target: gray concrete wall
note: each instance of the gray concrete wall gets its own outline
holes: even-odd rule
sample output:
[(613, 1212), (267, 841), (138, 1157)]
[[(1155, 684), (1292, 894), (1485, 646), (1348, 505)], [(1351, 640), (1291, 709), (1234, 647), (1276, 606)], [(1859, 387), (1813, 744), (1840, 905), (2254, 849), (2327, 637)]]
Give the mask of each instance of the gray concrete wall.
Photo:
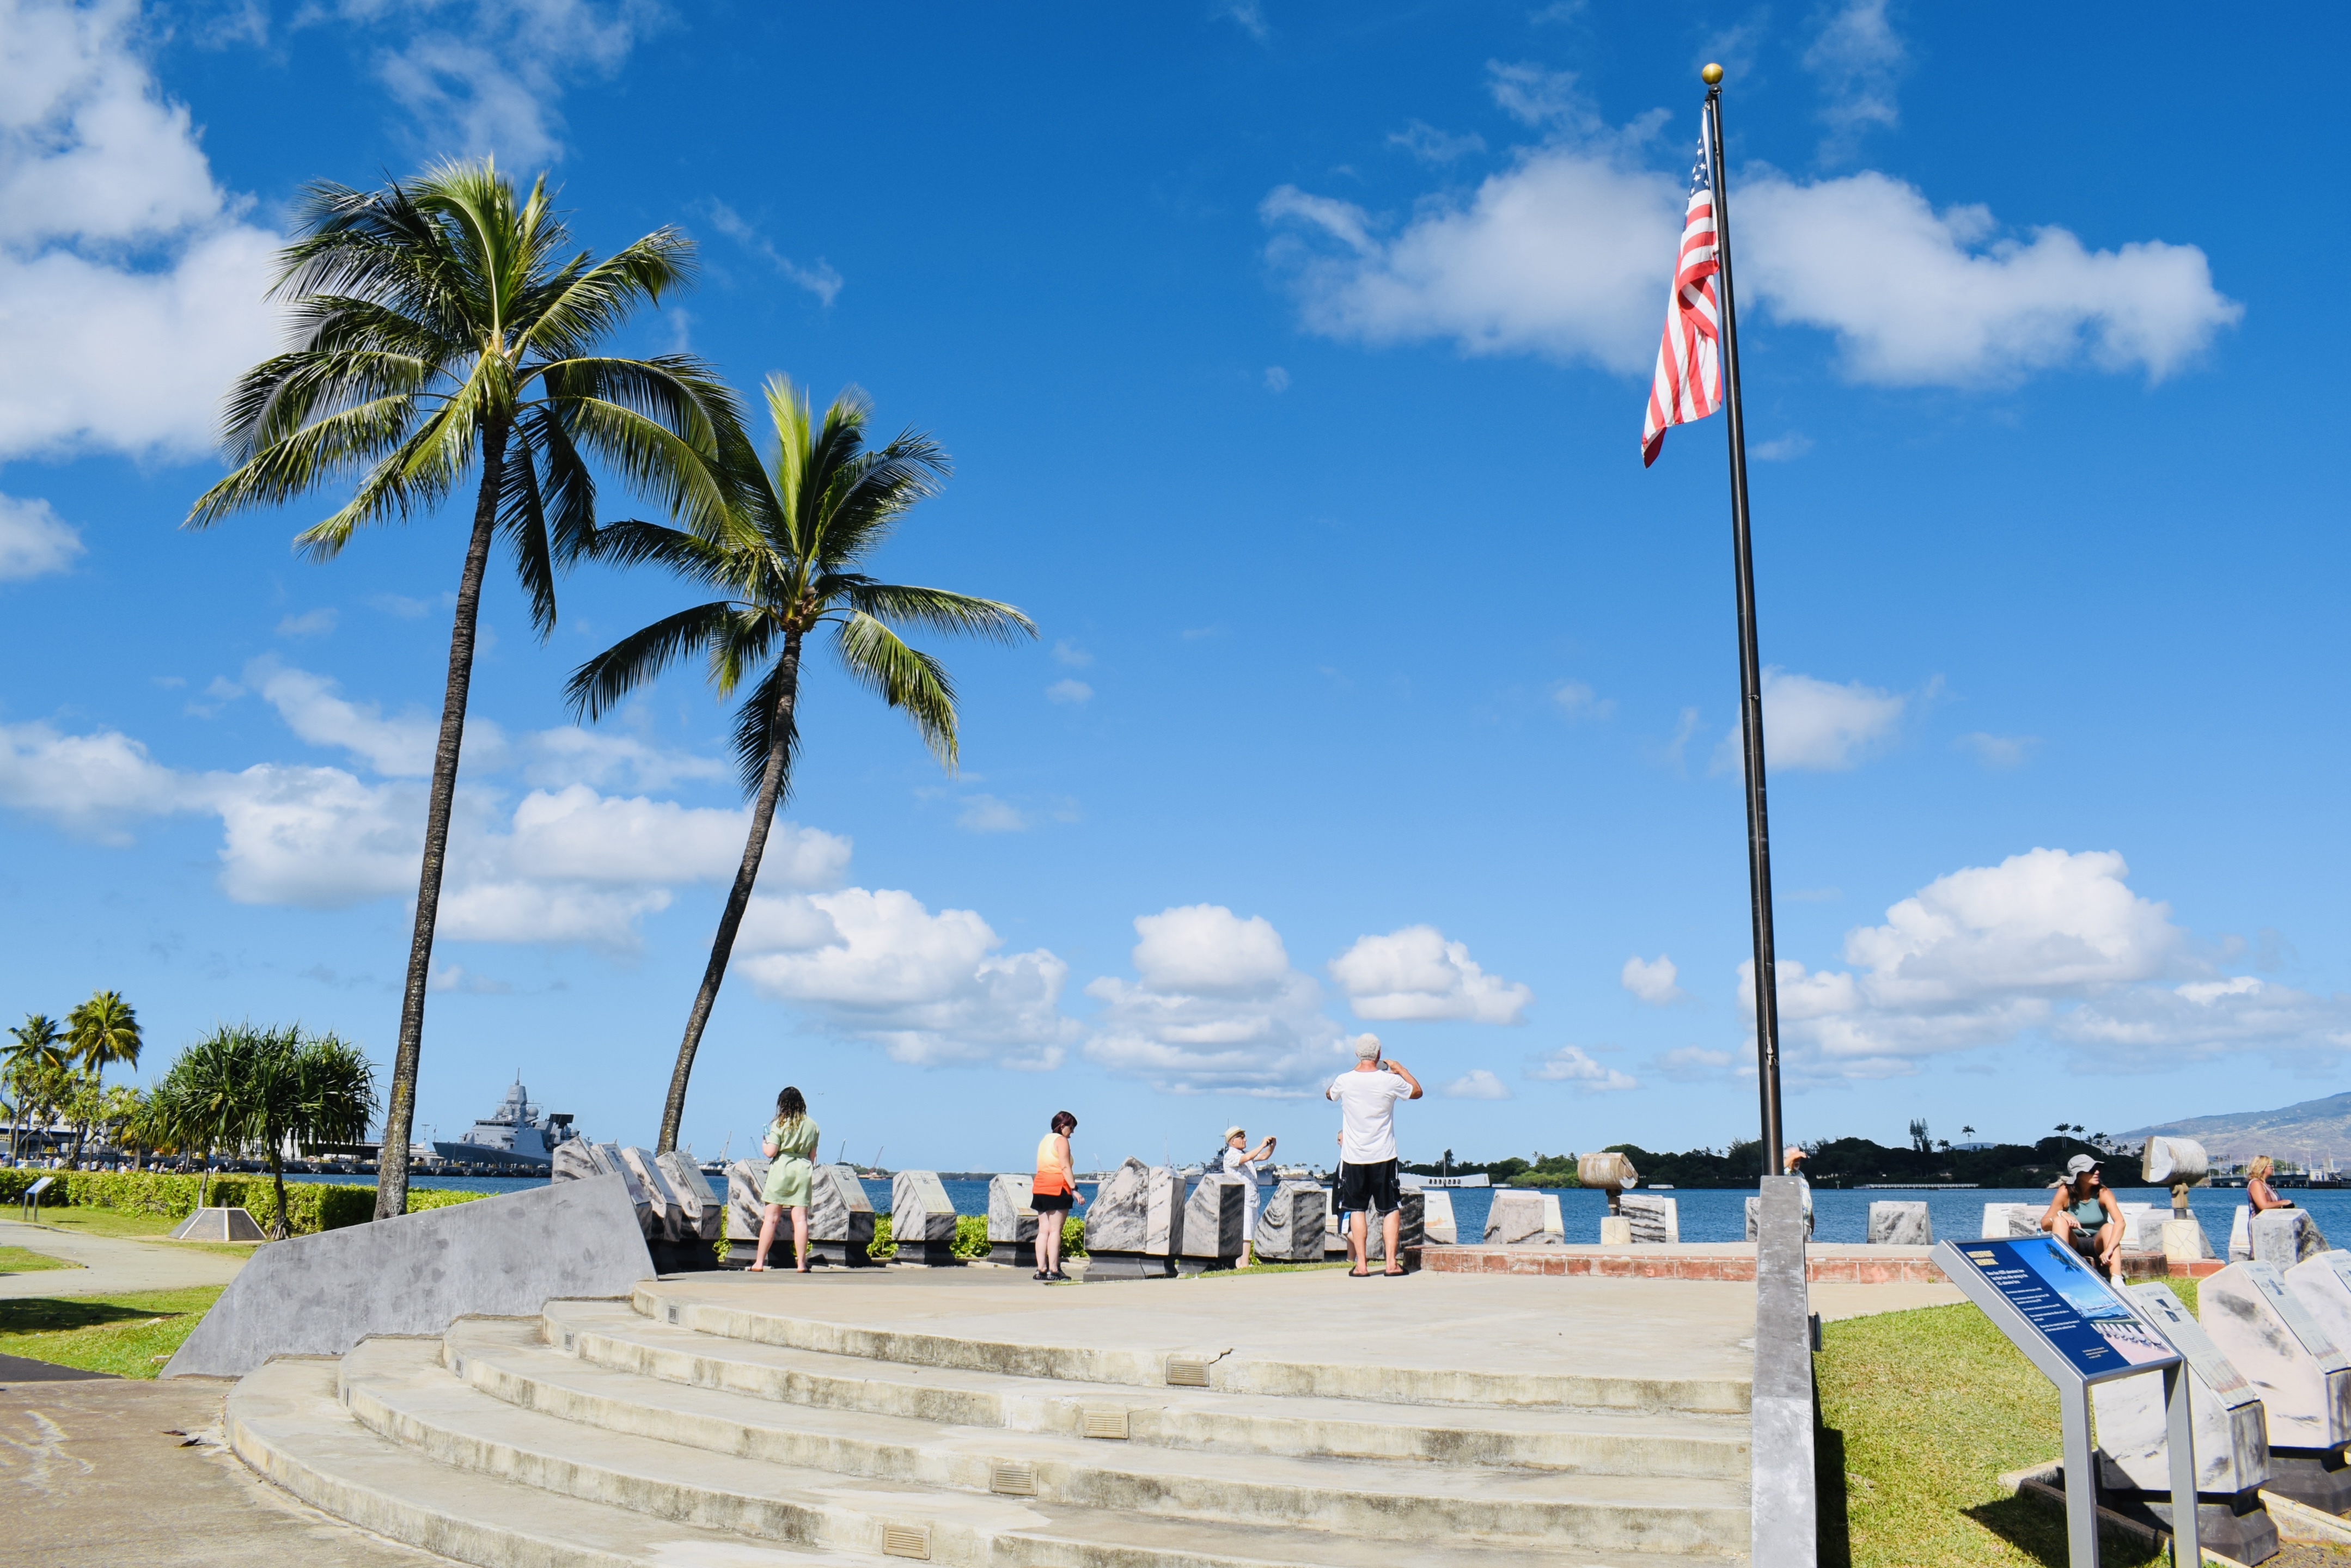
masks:
[(438, 1334), (461, 1314), (535, 1314), (549, 1298), (623, 1296), (654, 1272), (633, 1205), (620, 1176), (599, 1176), (273, 1243), (257, 1250), (161, 1375), (243, 1376), (278, 1354), (340, 1355), (371, 1334)]
[(1814, 1465), (1815, 1433), (1805, 1247), (1805, 1189), (1801, 1177), (1768, 1177), (1761, 1179), (1758, 1217), (1757, 1298), (1751, 1415), (1751, 1568), (1815, 1568), (1817, 1562), (1817, 1501)]

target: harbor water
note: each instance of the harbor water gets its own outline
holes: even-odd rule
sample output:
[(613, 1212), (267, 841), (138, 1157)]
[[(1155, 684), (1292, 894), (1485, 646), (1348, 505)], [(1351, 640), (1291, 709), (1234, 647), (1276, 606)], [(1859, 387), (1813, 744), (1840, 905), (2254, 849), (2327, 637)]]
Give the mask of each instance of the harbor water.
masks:
[[(1866, 1217), (1872, 1200), (1926, 1201), (1937, 1240), (1973, 1240), (1980, 1235), (1983, 1205), (1994, 1202), (2046, 1205), (2051, 1189), (1891, 1189), (1813, 1190), (1815, 1241), (1859, 1244), (1866, 1240)], [(1744, 1203), (1750, 1190), (1690, 1189), (1656, 1193), (1676, 1199), (1680, 1237), (1687, 1243), (1744, 1241)], [(2288, 1194), (2296, 1204), (2308, 1210), (2323, 1232), (2337, 1245), (2351, 1245), (2351, 1192), (2306, 1188)], [(1567, 1242), (1596, 1245), (1606, 1206), (1604, 1194), (1593, 1189), (1557, 1189)], [(2192, 1209), (2219, 1253), (2225, 1253), (2233, 1210), (2245, 1203), (2242, 1189), (2198, 1189), (2191, 1195)], [(411, 1177), (412, 1187), (502, 1193), (546, 1184), (546, 1178), (439, 1177), (418, 1175)], [(1492, 1189), (1458, 1189), (1451, 1191), (1458, 1235), (1465, 1243), (1482, 1239)], [(988, 1208), (987, 1181), (950, 1179), (942, 1182), (957, 1214), (985, 1216)], [(2168, 1206), (2168, 1193), (2160, 1188), (2116, 1188), (2120, 1200)], [(871, 1179), (862, 1183), (877, 1213), (887, 1213), (892, 1203), (889, 1181)], [(348, 1177), (288, 1175), (287, 1181), (354, 1182)], [(1091, 1200), (1095, 1186), (1081, 1182), (1079, 1190)]]

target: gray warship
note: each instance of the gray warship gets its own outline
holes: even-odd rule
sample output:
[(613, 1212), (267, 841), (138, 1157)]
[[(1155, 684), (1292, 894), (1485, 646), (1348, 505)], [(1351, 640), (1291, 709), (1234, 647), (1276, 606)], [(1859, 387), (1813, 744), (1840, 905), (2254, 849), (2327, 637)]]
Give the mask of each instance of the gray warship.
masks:
[(459, 1163), (514, 1168), (517, 1173), (550, 1170), (555, 1149), (578, 1136), (569, 1114), (543, 1116), (539, 1106), (531, 1101), (518, 1075), (496, 1108), (454, 1141), (434, 1140), (433, 1149), (443, 1159)]

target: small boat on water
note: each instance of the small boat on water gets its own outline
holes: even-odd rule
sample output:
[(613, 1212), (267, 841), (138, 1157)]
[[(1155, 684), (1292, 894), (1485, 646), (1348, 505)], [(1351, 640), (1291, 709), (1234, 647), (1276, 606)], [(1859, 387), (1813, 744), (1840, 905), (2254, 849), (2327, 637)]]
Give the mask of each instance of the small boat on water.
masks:
[(440, 1158), (463, 1164), (511, 1168), (518, 1174), (550, 1171), (554, 1149), (578, 1137), (571, 1114), (543, 1115), (517, 1076), (498, 1106), (455, 1141), (435, 1140), (432, 1147)]

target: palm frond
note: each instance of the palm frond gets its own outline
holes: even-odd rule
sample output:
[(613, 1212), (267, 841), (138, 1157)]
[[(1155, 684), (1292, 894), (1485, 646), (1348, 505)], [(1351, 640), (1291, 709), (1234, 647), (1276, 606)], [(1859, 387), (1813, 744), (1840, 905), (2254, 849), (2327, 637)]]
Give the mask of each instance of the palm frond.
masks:
[(706, 647), (722, 633), (736, 607), (728, 601), (716, 601), (678, 612), (629, 636), (580, 666), (566, 686), (566, 699), (574, 714), (592, 722), (617, 704), (632, 691), (651, 681), (677, 659)]
[[(762, 784), (769, 753), (777, 740), (777, 711), (788, 680), (795, 683), (794, 694), (797, 699), (798, 664), (779, 659), (768, 671), (738, 710), (735, 735), (738, 775), (747, 796), (755, 796)], [(778, 801), (779, 805), (789, 799), (800, 745), (796, 710), (782, 729), (783, 765)]]
[(597, 534), (596, 553), (599, 559), (624, 566), (653, 564), (664, 566), (688, 579), (706, 586), (729, 589), (747, 598), (748, 576), (745, 553), (677, 529), (641, 520), (620, 520), (602, 527)]
[(556, 406), (574, 446), (618, 472), (632, 490), (697, 529), (721, 529), (733, 493), (715, 462), (715, 452), (695, 446), (659, 421), (624, 405), (597, 398), (567, 398)]
[(949, 675), (935, 659), (905, 644), (882, 620), (855, 610), (836, 628), (835, 649), (851, 679), (904, 711), (943, 766), (952, 771), (956, 766), (956, 696)]
[(517, 336), (517, 347), (553, 358), (577, 358), (617, 329), (643, 305), (658, 305), (663, 294), (689, 286), (695, 273), (695, 242), (674, 227), (663, 227), (599, 263), (567, 267), (521, 301), (525, 323)]
[[(393, 459), (414, 433), (410, 427), (418, 410), (412, 399), (385, 397), (317, 421), (266, 448), (209, 488), (195, 503), (183, 526), (204, 528), (235, 511), (256, 505), (280, 504), (368, 466)], [(402, 500), (399, 508), (404, 512), (412, 503)]]
[(531, 605), (532, 622), (542, 641), (553, 631), (557, 615), (553, 564), (539, 477), (540, 453), (528, 429), (518, 427), (504, 455), (497, 502), (499, 531), (505, 535), (514, 553), (517, 572)]
[(815, 548), (816, 559), (828, 569), (846, 566), (872, 554), (885, 541), (900, 519), (916, 504), (935, 493), (952, 471), (946, 453), (927, 435), (907, 431), (883, 448), (862, 455), (838, 471), (825, 502), (826, 524)]
[(975, 636), (1008, 645), (1037, 635), (1036, 626), (1023, 612), (1008, 604), (930, 587), (873, 583), (870, 579), (827, 575), (817, 578), (814, 591), (821, 600), (844, 602), (859, 611), (887, 621), (916, 625), (938, 631)]
[(518, 427), (541, 454), (540, 483), (549, 540), (557, 565), (567, 566), (597, 550), (597, 526), (595, 519), (596, 484), (592, 474), (570, 440), (562, 421), (542, 405), (526, 410)]

